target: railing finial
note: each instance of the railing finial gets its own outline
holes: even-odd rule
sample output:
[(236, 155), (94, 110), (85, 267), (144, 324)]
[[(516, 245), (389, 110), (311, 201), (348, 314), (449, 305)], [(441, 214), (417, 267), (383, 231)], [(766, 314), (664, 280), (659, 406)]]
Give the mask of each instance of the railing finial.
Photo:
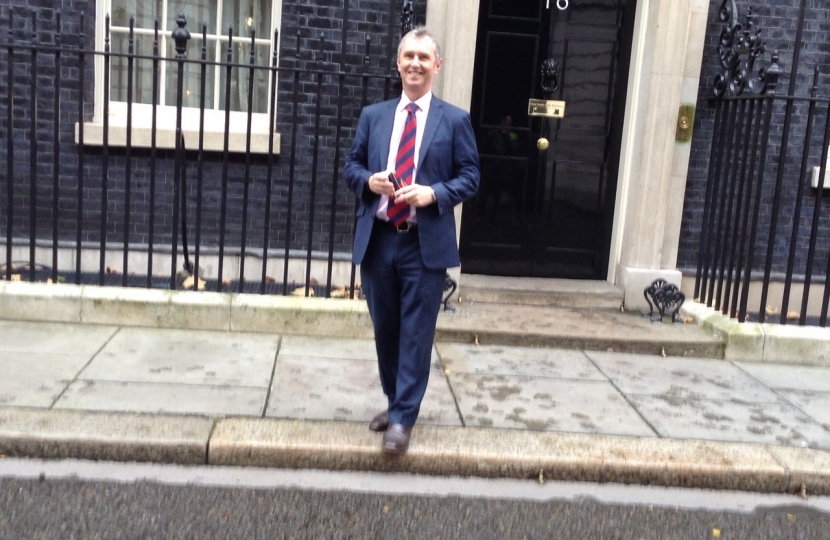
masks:
[(781, 71), (777, 63), (777, 57), (774, 56), (772, 65), (757, 69), (757, 76), (751, 76), (752, 72), (756, 71), (755, 64), (759, 57), (766, 53), (766, 45), (760, 36), (761, 30), (756, 28), (751, 8), (748, 9), (743, 25), (738, 22), (737, 7), (734, 0), (722, 0), (719, 16), (719, 20), (724, 23), (718, 46), (718, 51), (722, 72), (715, 77), (712, 93), (718, 98), (741, 95), (745, 92), (755, 95), (763, 95), (776, 87)]
[(175, 47), (177, 54), (177, 59), (183, 59), (185, 55), (187, 43), (191, 38), (189, 31), (185, 27), (187, 22), (184, 13), (180, 13), (176, 20), (177, 28), (174, 29), (172, 33), (172, 37), (175, 42)]
[(401, 36), (405, 35), (415, 27), (412, 0), (402, 0), (401, 19)]

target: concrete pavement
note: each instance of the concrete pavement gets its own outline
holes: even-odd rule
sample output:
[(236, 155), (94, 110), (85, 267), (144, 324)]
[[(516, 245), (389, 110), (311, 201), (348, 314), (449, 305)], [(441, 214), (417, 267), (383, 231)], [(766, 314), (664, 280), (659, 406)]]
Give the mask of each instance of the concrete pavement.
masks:
[[(182, 305), (204, 294), (192, 292), (164, 317), (138, 317), (153, 324), (134, 325), (123, 315), (128, 309), (114, 297), (130, 293), (116, 289), (98, 309), (110, 311), (109, 324), (98, 315), (73, 322), (44, 322), (36, 302), (23, 311), (18, 300), (3, 296), (0, 324), (0, 452), (7, 455), (358, 470), (403, 471), (428, 474), (618, 482), (791, 493), (830, 494), (830, 368), (723, 360), (723, 342), (695, 325), (653, 324), (634, 314), (517, 306), (461, 306), (457, 314), (441, 314), (430, 384), (409, 452), (399, 458), (380, 453), (380, 436), (367, 430), (368, 420), (385, 406), (375, 368), (373, 347), (359, 308), (343, 308), (359, 318), (342, 325), (349, 315), (270, 317), (275, 331), (242, 331), (238, 328), (167, 328), (178, 318), (182, 327), (190, 312)], [(64, 297), (74, 292), (62, 287)]]

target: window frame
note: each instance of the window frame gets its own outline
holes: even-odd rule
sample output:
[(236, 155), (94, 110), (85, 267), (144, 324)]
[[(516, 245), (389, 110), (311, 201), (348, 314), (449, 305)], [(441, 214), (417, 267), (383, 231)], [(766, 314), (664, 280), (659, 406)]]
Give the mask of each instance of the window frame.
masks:
[[(94, 63), (94, 101), (92, 122), (84, 122), (84, 145), (103, 146), (104, 86), (104, 56), (96, 53)], [(270, 115), (277, 105), (277, 93), (271, 103), (271, 76), (268, 80), (267, 112), (251, 114), (251, 153), (268, 153)], [(225, 111), (206, 104), (204, 112), (204, 149), (211, 151), (224, 150)], [(151, 122), (153, 105), (146, 103), (132, 103), (131, 142), (133, 146), (149, 147), (151, 139)], [(109, 135), (108, 144), (112, 146), (126, 146), (128, 104), (124, 101), (115, 101), (110, 97), (109, 110)], [(157, 119), (156, 148), (175, 148), (175, 133), (176, 105), (156, 105)], [(231, 111), (229, 126), (229, 152), (246, 152), (248, 111)], [(195, 148), (198, 143), (200, 108), (182, 107), (182, 129), (187, 148)], [(112, 0), (96, 0), (95, 50), (103, 52), (106, 34), (106, 15), (112, 12)], [(280, 32), (277, 43), (273, 43), (273, 33), (281, 24), (282, 0), (272, 0), (271, 11), (271, 30), (267, 39), (256, 38), (257, 43), (269, 43), (269, 66), (275, 47), (279, 50)], [(175, 22), (168, 19), (164, 9), (159, 32), (169, 40)], [(217, 39), (212, 58), (222, 57), (221, 43), (227, 43), (227, 34), (209, 34)], [(279, 133), (274, 134), (274, 153), (279, 153)], [(221, 23), (221, 7), (217, 15), (217, 28), (212, 30), (218, 33)], [(220, 77), (218, 69), (214, 76), (214, 93), (219, 83)], [(191, 39), (190, 55), (201, 49), (194, 47)], [(161, 79), (160, 84), (160, 95), (164, 94), (165, 86)], [(76, 124), (76, 143), (79, 138), (79, 128)], [(119, 33), (123, 32), (122, 27), (116, 27)], [(160, 77), (167, 77), (163, 69)], [(218, 103), (218, 92), (213, 99)], [(222, 0), (214, 0), (218, 6)], [(244, 35), (238, 39), (246, 39)]]

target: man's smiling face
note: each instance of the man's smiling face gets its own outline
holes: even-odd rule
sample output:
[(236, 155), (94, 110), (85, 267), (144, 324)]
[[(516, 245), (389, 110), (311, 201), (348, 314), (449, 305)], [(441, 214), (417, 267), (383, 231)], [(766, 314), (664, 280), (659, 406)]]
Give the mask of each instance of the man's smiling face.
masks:
[(434, 75), (438, 73), (442, 64), (442, 60), (438, 58), (433, 40), (427, 36), (418, 37), (408, 36), (400, 44), (397, 62), (398, 70), (401, 75), (403, 90), (407, 97), (413, 101), (421, 97), (431, 90)]

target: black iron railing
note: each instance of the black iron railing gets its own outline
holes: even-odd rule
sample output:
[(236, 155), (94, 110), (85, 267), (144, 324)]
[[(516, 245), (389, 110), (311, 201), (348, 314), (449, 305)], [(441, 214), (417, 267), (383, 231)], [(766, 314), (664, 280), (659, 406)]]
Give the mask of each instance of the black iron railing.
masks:
[[(158, 22), (155, 27), (152, 52), (139, 52), (131, 19), (126, 51), (112, 51), (108, 15), (103, 51), (89, 49), (83, 14), (74, 35), (63, 30), (59, 13), (49, 38), (39, 34), (37, 13), (22, 23), (10, 8), (6, 37), (0, 33), (0, 69), (7, 81), (0, 81), (0, 142), (0, 170), (5, 171), (0, 207), (6, 218), (0, 226), (0, 241), (5, 241), (5, 262), (0, 272), (5, 279), (170, 288), (200, 287), (203, 278), (206, 290), (287, 294), (299, 288), (304, 293), (331, 296), (335, 289), (346, 289), (350, 298), (355, 291), (355, 271), (349, 260), (354, 214), (354, 196), (339, 187), (341, 163), (362, 105), (391, 96), (396, 79), (390, 66), (398, 33), (389, 19), (389, 43), (375, 45), (366, 34), (360, 55), (343, 30), (339, 55), (335, 41), (313, 38), (298, 28), (293, 50), (279, 55), (279, 33), (274, 31), (268, 63), (255, 58), (255, 34), (240, 40), (230, 30), (225, 38), (226, 56), (221, 62), (207, 53), (207, 28), (201, 27), (201, 38), (189, 34), (183, 14), (168, 37), (176, 44), (174, 57), (160, 51)], [(175, 145), (163, 147), (158, 105), (162, 72), (175, 82)], [(247, 97), (236, 111), (245, 118), (244, 149), (235, 152), (231, 143), (231, 80), (247, 81)], [(113, 143), (116, 129), (111, 123), (114, 62), (125, 81), (126, 120), (121, 130), (125, 140)], [(206, 99), (216, 69), (223, 73), (218, 110), (225, 113), (222, 129), (206, 120)], [(149, 119), (134, 119), (136, 74), (151, 72), (150, 99), (144, 101)], [(100, 141), (91, 142), (90, 122), (93, 117), (95, 68), (103, 79)], [(186, 76), (197, 74), (198, 121), (183, 119)], [(257, 114), (268, 116), (267, 150), (252, 152), (252, 121)], [(256, 81), (268, 81), (267, 111), (254, 112)], [(207, 148), (206, 133), (222, 131), (221, 147)], [(411, 1), (401, 8), (401, 23), (412, 25)], [(138, 125), (149, 126), (150, 141), (137, 142)], [(334, 279), (333, 268), (346, 266), (348, 279)], [(159, 255), (170, 258), (170, 266), (158, 273)], [(281, 259), (281, 272), (266, 271), (273, 259)], [(235, 58), (236, 51), (245, 44), (250, 50), (247, 58)], [(227, 277), (229, 255), (236, 261), (232, 279)], [(28, 256), (14, 260), (20, 246), (28, 246)], [(312, 274), (313, 263), (321, 263), (325, 269)], [(209, 258), (216, 271), (201, 269)]]
[[(826, 325), (830, 292), (830, 253), (826, 236), (830, 221), (823, 199), (830, 141), (830, 98), (818, 95), (819, 71), (815, 68), (810, 96), (795, 97), (795, 81), (801, 38), (797, 35), (788, 95), (778, 95), (778, 80), (781, 72), (778, 53), (773, 53), (771, 64), (761, 67), (755, 64), (766, 50), (748, 14), (745, 24), (738, 24), (734, 1), (723, 0), (720, 20), (726, 23), (719, 47), (723, 73), (715, 79), (715, 118), (697, 263), (694, 296), (700, 301), (742, 322), (751, 321)], [(810, 308), (811, 293), (816, 282), (824, 285), (820, 309)], [(797, 288), (801, 293), (800, 299), (795, 298)]]

